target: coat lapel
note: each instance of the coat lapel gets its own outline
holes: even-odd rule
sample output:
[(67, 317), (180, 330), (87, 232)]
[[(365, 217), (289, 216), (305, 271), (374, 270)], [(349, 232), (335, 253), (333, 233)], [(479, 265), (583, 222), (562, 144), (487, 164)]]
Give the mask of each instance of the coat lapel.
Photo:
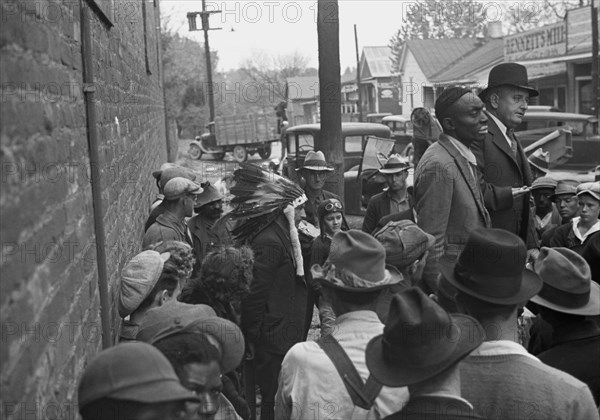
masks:
[[(488, 133), (491, 135), (492, 143), (510, 158), (520, 173), (521, 171), (521, 167), (517, 161), (506, 139), (504, 134), (497, 125), (495, 121), (490, 117), (488, 112)], [(521, 151), (520, 144), (518, 144), (518, 153), (520, 154)]]
[(474, 176), (478, 177), (477, 169), (473, 166), (473, 176), (471, 173), (468, 162), (450, 141), (445, 134), (441, 134), (439, 140), (440, 145), (445, 148), (454, 160), (464, 180), (468, 186), (475, 199), (478, 209), (485, 221), (489, 219), (488, 213), (484, 206), (482, 194), (477, 183), (476, 182)]

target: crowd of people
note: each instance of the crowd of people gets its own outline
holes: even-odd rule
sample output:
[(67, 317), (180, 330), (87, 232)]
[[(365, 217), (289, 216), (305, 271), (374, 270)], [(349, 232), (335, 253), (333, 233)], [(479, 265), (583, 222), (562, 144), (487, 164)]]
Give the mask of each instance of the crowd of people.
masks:
[[(411, 162), (392, 154), (379, 171), (385, 177), (387, 188), (370, 199), (361, 229), (350, 229), (341, 198), (323, 188), (332, 168), (322, 151), (309, 151), (299, 172), (302, 186), (258, 165), (244, 164), (227, 179), (228, 191), (208, 183), (190, 169), (169, 162), (153, 173), (159, 193), (144, 227), (140, 251), (122, 268), (117, 310), (122, 320), (118, 344), (94, 357), (79, 382), (78, 403), (83, 420), (236, 419), (600, 419), (600, 287), (596, 282), (600, 277), (600, 182), (581, 183), (534, 175), (514, 129), (520, 124), (530, 99), (539, 93), (528, 84), (526, 68), (514, 63), (502, 63), (491, 70), (487, 88), (478, 95), (463, 87), (447, 87), (435, 101), (435, 115), (442, 130), (437, 141), (423, 145), (414, 174), (414, 186), (406, 185)], [(314, 310), (319, 313), (316, 337), (309, 337)], [(231, 210), (224, 213), (223, 202), (227, 193)]]

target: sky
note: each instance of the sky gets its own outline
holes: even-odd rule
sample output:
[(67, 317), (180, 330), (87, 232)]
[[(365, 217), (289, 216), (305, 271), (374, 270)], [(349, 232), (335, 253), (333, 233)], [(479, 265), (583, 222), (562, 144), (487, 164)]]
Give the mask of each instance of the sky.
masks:
[[(295, 51), (309, 59), (308, 67), (318, 67), (317, 32), (316, 22), (317, 0), (277, 1), (262, 0), (258, 1), (206, 0), (207, 10), (222, 10), (221, 14), (211, 15), (210, 27), (223, 27), (223, 29), (209, 32), (210, 49), (218, 51), (219, 61), (216, 70), (223, 71), (238, 68), (245, 60), (261, 51), (273, 56), (293, 54)], [(357, 24), (359, 51), (365, 46), (387, 46), (392, 36), (400, 27), (402, 20), (403, 2), (391, 0), (339, 0), (340, 42), (340, 60), (342, 73), (346, 67), (356, 67), (354, 33), (354, 24)], [(177, 31), (182, 35), (204, 43), (203, 31), (189, 32), (186, 16), (188, 12), (202, 11), (202, 3), (198, 0), (161, 0), (161, 18), (167, 21), (170, 28)]]

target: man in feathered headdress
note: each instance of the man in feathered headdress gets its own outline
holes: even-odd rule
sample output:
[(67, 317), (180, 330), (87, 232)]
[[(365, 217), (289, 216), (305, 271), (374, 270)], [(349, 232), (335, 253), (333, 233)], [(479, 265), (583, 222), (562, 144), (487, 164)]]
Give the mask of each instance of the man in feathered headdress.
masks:
[(249, 245), (254, 252), (255, 258), (252, 281), (248, 295), (242, 302), (242, 326), (247, 344), (247, 359), (254, 359), (256, 371), (261, 373), (255, 379), (260, 387), (262, 400), (261, 419), (274, 419), (274, 400), (277, 389), (278, 377), (284, 355), (296, 343), (302, 341), (307, 307), (307, 289), (304, 278), (303, 260), (296, 225), (304, 215), (303, 205), (307, 200), (301, 187), (287, 179), (264, 170), (257, 165), (247, 164), (234, 172), (236, 184), (231, 190), (234, 197), (231, 203), (237, 207), (225, 217), (238, 223), (232, 233), (238, 242)]

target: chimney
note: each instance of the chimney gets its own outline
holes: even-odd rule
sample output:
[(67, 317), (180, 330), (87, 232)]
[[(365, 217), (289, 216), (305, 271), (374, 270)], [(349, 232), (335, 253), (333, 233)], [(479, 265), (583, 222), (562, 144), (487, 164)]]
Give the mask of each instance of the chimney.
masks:
[(498, 39), (503, 37), (502, 21), (492, 21), (490, 22), (489, 22), (487, 26), (488, 38), (493, 39)]

